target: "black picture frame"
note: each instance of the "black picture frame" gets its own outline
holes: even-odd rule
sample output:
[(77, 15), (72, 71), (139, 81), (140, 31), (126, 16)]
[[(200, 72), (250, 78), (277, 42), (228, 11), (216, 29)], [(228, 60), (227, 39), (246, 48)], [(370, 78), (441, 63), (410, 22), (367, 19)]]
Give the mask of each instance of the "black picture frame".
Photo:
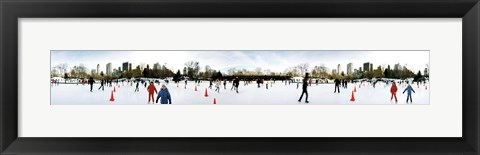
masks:
[[(478, 0), (254, 0), (148, 0), (137, 1), (132, 0), (8, 0), (0, 0), (1, 23), (0, 34), (1, 59), (0, 76), (0, 150), (1, 154), (131, 154), (312, 154), (479, 154), (480, 145), (479, 140), (479, 114), (478, 89), (480, 29), (479, 20), (480, 5)], [(280, 17), (295, 18), (329, 18), (333, 17), (342, 18), (445, 18), (462, 18), (462, 75), (462, 99), (462, 130), (463, 134), (462, 138), (308, 138), (202, 138), (23, 138), (17, 136), (18, 118), (18, 18), (34, 18), (42, 17), (53, 18), (63, 17), (67, 18), (92, 17), (132, 18), (143, 17), (151, 18), (162, 17), (166, 18), (173, 17), (250, 18), (276, 18)]]

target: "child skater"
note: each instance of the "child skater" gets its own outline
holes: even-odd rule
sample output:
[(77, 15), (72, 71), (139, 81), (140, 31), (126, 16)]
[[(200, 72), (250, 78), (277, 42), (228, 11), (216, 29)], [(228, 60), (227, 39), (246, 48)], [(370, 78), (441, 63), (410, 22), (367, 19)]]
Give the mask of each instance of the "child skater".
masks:
[(392, 82), (392, 85), (390, 90), (391, 94), (391, 101), (394, 97), (395, 99), (396, 104), (398, 101), (396, 95), (396, 93), (398, 89), (395, 83), (396, 82)]
[(158, 103), (158, 101), (161, 97), (161, 104), (171, 104), (171, 97), (169, 92), (166, 86), (164, 85), (162, 85), (160, 91), (157, 96), (156, 103)]
[(147, 89), (148, 93), (148, 104), (150, 104), (150, 100), (152, 100), (152, 104), (155, 104), (153, 103), (154, 101), (154, 93), (158, 93), (156, 89), (156, 87), (155, 87), (153, 82), (150, 82), (150, 84)]
[(407, 96), (407, 100), (406, 101), (408, 105), (408, 100), (410, 99), (411, 104), (413, 101), (412, 102), (411, 92), (413, 91), (414, 94), (415, 92), (413, 88), (412, 88), (408, 81), (406, 82), (408, 86), (407, 87), (403, 92), (403, 94), (404, 94), (406, 90), (408, 95)]

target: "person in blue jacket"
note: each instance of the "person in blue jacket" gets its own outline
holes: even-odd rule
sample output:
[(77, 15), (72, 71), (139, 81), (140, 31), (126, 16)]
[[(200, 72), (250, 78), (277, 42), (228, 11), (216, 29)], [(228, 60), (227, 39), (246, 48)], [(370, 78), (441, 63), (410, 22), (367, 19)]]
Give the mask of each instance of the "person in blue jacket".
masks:
[(157, 96), (156, 103), (158, 103), (158, 101), (161, 97), (160, 103), (163, 104), (169, 104), (173, 103), (171, 101), (171, 97), (169, 92), (166, 86), (164, 85), (162, 85), (160, 91)]
[(407, 82), (408, 86), (407, 87), (403, 92), (403, 94), (404, 94), (406, 90), (408, 95), (407, 96), (407, 101), (406, 102), (408, 103), (409, 98), (411, 103), (413, 102), (412, 99), (411, 94), (413, 90), (413, 93), (415, 93), (414, 89), (412, 88), (408, 81)]

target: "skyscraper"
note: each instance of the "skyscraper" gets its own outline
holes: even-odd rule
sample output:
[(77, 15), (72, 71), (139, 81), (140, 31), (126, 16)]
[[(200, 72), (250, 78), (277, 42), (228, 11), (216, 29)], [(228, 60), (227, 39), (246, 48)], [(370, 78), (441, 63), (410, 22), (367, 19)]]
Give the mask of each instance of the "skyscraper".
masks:
[(364, 70), (362, 71), (366, 72), (370, 71), (370, 64), (371, 63), (367, 62), (363, 64), (363, 68)]
[(160, 64), (158, 62), (154, 64), (153, 69), (154, 70), (160, 70)]
[(106, 75), (112, 75), (112, 64), (111, 63), (107, 63), (106, 68)]
[(352, 75), (353, 71), (352, 73), (353, 64), (352, 63), (348, 63), (347, 66), (347, 75)]
[(128, 71), (129, 63), (128, 62), (124, 62), (123, 64), (122, 62), (122, 70), (123, 72)]
[(401, 65), (398, 63), (394, 65), (394, 70), (397, 71), (402, 70)]
[(129, 63), (128, 70), (131, 71), (132, 69), (132, 63)]
[(373, 63), (370, 63), (369, 71), (373, 71)]
[(99, 73), (100, 75), (100, 66), (101, 65), (97, 64), (97, 71), (96, 69), (98, 75)]
[(337, 69), (337, 73), (340, 73), (341, 72), (341, 68), (340, 64), (338, 64)]

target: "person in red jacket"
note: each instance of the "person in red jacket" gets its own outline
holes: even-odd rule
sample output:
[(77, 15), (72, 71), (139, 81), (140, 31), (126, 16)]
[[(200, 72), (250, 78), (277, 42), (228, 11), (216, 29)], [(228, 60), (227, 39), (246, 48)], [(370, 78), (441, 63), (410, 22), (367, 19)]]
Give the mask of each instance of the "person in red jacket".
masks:
[(393, 97), (395, 98), (395, 102), (398, 102), (396, 95), (397, 90), (397, 86), (396, 86), (395, 82), (392, 82), (392, 85), (390, 90), (391, 94), (391, 99), (392, 101)]
[(150, 84), (147, 88), (148, 94), (148, 104), (150, 104), (150, 100), (152, 100), (152, 104), (154, 104), (155, 100), (154, 99), (154, 93), (158, 93), (156, 89), (156, 87), (155, 87), (153, 82), (150, 82)]

